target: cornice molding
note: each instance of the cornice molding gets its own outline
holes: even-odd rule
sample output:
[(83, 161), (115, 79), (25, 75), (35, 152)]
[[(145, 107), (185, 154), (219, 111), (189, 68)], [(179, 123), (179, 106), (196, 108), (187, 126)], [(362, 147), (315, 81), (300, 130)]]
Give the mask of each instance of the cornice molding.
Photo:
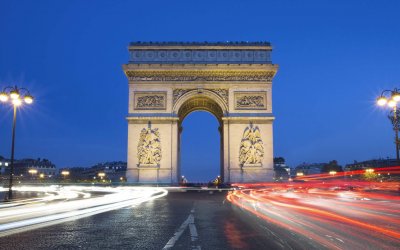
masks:
[(236, 71), (232, 70), (209, 70), (205, 71), (195, 70), (184, 70), (166, 71), (144, 70), (127, 70), (125, 73), (130, 81), (264, 81), (271, 82), (276, 72), (277, 71), (253, 70), (240, 70)]

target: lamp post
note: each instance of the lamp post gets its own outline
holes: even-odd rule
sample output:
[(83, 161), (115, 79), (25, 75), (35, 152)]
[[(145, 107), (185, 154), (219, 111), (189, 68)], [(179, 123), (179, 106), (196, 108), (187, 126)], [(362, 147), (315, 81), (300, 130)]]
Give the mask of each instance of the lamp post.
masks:
[(396, 155), (396, 159), (398, 163), (399, 161), (399, 143), (400, 145), (399, 136), (399, 113), (398, 106), (397, 106), (400, 101), (400, 89), (395, 88), (392, 90), (386, 90), (382, 91), (381, 95), (377, 98), (377, 104), (380, 106), (384, 107), (388, 107), (392, 109), (389, 114), (388, 117), (390, 120), (393, 126), (393, 130), (395, 131), (395, 137)]
[(3, 89), (0, 93), (0, 102), (6, 102), (10, 101), (13, 106), (14, 111), (13, 114), (12, 140), (11, 153), (10, 171), (9, 182), (9, 188), (7, 200), (12, 200), (12, 190), (14, 170), (14, 157), (15, 139), (16, 117), (17, 112), (17, 108), (23, 104), (23, 102), (27, 104), (33, 104), (33, 97), (30, 93), (26, 88), (19, 88), (16, 86), (10, 86), (12, 87), (7, 87)]

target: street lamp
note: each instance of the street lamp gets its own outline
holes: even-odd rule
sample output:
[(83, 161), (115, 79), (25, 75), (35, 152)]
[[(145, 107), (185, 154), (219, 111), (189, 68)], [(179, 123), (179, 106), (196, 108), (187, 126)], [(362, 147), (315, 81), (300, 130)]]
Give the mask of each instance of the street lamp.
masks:
[(8, 200), (12, 200), (12, 190), (14, 170), (14, 157), (15, 139), (16, 117), (17, 112), (17, 108), (24, 103), (29, 104), (33, 104), (33, 97), (30, 93), (26, 88), (19, 88), (16, 86), (7, 87), (3, 89), (0, 93), (0, 102), (6, 102), (10, 101), (13, 106), (14, 110), (13, 115), (12, 140), (11, 153), (10, 172), (9, 183)]
[(64, 171), (61, 171), (61, 175), (63, 175), (64, 179), (68, 176), (69, 176), (70, 172), (66, 170), (62, 170)]
[(382, 91), (381, 95), (377, 98), (377, 104), (380, 106), (385, 107), (385, 106), (390, 108), (391, 110), (388, 116), (393, 126), (393, 129), (395, 132), (396, 157), (398, 163), (399, 161), (399, 151), (400, 147), (399, 145), (400, 143), (398, 135), (399, 134), (398, 107), (399, 106), (397, 106), (400, 101), (400, 89), (395, 88), (392, 90), (386, 90)]
[(37, 169), (29, 169), (28, 171), (31, 175), (33, 180), (34, 174), (35, 176), (38, 172)]

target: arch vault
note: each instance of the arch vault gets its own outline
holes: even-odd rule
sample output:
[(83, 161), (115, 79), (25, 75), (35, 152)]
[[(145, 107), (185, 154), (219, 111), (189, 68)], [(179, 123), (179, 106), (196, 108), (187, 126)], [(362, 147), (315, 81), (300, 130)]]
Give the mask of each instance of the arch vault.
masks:
[(279, 67), (271, 62), (270, 55), (272, 48), (268, 42), (254, 43), (148, 43), (134, 42), (129, 45), (130, 62), (122, 66), (129, 82), (128, 133), (128, 163), (127, 176), (128, 182), (145, 183), (160, 183), (177, 184), (180, 178), (180, 145), (181, 123), (188, 114), (197, 110), (203, 110), (212, 113), (220, 122), (221, 146), (221, 172), (224, 182), (254, 182), (271, 181), (273, 174), (273, 140), (272, 125), (274, 118), (272, 112), (272, 80)]

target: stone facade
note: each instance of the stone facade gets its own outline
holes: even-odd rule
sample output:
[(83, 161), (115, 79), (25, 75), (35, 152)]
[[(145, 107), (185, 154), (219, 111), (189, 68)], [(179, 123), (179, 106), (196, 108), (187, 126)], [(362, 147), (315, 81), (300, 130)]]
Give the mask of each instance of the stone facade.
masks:
[(181, 123), (188, 114), (197, 110), (205, 110), (214, 114), (220, 123), (221, 143), (221, 176), (225, 182), (254, 182), (271, 181), (273, 176), (273, 135), (272, 124), (274, 119), (272, 111), (272, 80), (277, 71), (278, 66), (271, 63), (270, 53), (272, 49), (269, 43), (131, 43), (129, 50), (131, 57), (128, 64), (122, 65), (129, 82), (128, 135), (128, 161), (127, 174), (128, 182), (177, 184), (180, 176), (180, 143)]

